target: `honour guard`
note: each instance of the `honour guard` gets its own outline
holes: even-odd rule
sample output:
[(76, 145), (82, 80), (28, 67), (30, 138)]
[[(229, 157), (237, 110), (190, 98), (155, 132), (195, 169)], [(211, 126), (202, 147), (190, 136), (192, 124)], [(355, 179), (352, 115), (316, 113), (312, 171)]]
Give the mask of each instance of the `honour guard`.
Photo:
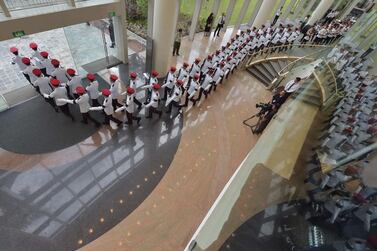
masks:
[(88, 124), (88, 119), (94, 123), (96, 127), (100, 127), (100, 123), (92, 117), (90, 116), (89, 111), (90, 106), (89, 101), (90, 97), (89, 96), (86, 92), (84, 87), (81, 86), (77, 86), (75, 89), (76, 96), (77, 94), (78, 96), (79, 97), (72, 102), (79, 105), (79, 109), (83, 119), (81, 122), (85, 124)]
[(120, 98), (120, 84), (121, 84), (118, 78), (119, 77), (114, 74), (111, 74), (110, 77), (111, 87), (110, 85), (110, 90), (112, 98), (112, 104), (115, 111), (117, 107), (122, 107), (122, 106), (118, 101), (119, 96)]
[(34, 69), (32, 72), (37, 78), (33, 83), (34, 86), (39, 93), (44, 97), (45, 101), (51, 105), (55, 110), (57, 113), (58, 111), (58, 109), (53, 98), (47, 97), (53, 90), (49, 83), (50, 81), (48, 77), (42, 75), (42, 71), (39, 69)]
[(133, 102), (138, 105), (138, 109), (141, 109), (142, 105), (142, 104), (136, 97), (137, 92), (136, 91), (139, 86), (138, 87), (137, 73), (135, 72), (131, 72), (130, 74), (130, 78), (129, 87), (133, 88), (134, 90), (133, 98)]
[(60, 64), (59, 60), (55, 59), (53, 59), (52, 58), (51, 63), (55, 68), (51, 75), (53, 77), (59, 80), (61, 84), (62, 83), (67, 83), (68, 81), (68, 77), (67, 77), (65, 68), (60, 66)]
[(134, 96), (135, 94), (135, 89), (129, 86), (130, 87), (127, 87), (125, 104), (121, 107), (116, 110), (116, 112), (126, 110), (127, 123), (126, 121), (125, 124), (130, 125), (134, 124), (133, 123), (133, 120), (136, 120), (138, 125), (140, 124), (141, 117), (134, 116), (135, 108)]
[(165, 81), (163, 85), (162, 84), (162, 88), (164, 88), (164, 98), (161, 100), (167, 100), (168, 97), (172, 91), (174, 87), (175, 76), (176, 68), (175, 66), (172, 66), (165, 79)]
[(153, 113), (157, 113), (159, 116), (160, 119), (162, 115), (162, 111), (159, 111), (158, 108), (160, 97), (159, 92), (160, 86), (158, 83), (154, 83), (156, 84), (153, 84), (151, 94), (151, 98), (148, 104), (145, 105), (146, 108), (149, 108), (148, 115), (146, 118), (152, 118)]
[[(70, 68), (67, 69), (67, 74), (69, 77), (69, 81), (67, 82), (67, 86), (69, 89), (69, 95), (72, 96), (77, 99), (78, 98), (80, 94), (76, 93), (77, 87), (82, 86), (82, 80), (81, 82), (82, 77), (78, 75), (76, 75), (76, 71), (74, 69)], [(79, 90), (81, 90), (80, 88)], [(87, 95), (86, 93), (85, 95)]]
[(198, 99), (198, 95), (200, 90), (200, 86), (199, 81), (200, 76), (199, 74), (195, 74), (193, 80), (188, 88), (185, 102), (183, 106), (185, 107), (189, 106), (188, 105), (189, 100), (192, 101), (194, 107)]
[(67, 101), (65, 101), (69, 98), (67, 96), (67, 92), (66, 88), (60, 85), (60, 81), (57, 79), (53, 78), (51, 79), (50, 80), (50, 84), (53, 86), (54, 90), (48, 95), (43, 95), (47, 98), (51, 98), (50, 97), (54, 98), (56, 104), (62, 112), (65, 115), (71, 118), (72, 121), (76, 121), (70, 112)]
[(105, 118), (105, 119), (103, 123), (105, 125), (110, 125), (110, 120), (116, 123), (117, 123), (118, 128), (121, 124), (122, 126), (122, 121), (121, 121), (113, 116), (114, 112), (114, 108), (113, 108), (111, 91), (108, 89), (104, 89), (102, 90), (102, 94), (104, 97), (104, 101), (102, 107), (103, 107), (103, 111)]
[(181, 107), (180, 103), (183, 92), (182, 87), (183, 89), (183, 81), (181, 80), (177, 80), (173, 88), (174, 88), (167, 101), (165, 105), (166, 106), (168, 107), (167, 113), (171, 113), (172, 110), (172, 106), (174, 106), (178, 108), (178, 112), (181, 113)]
[(100, 95), (100, 93), (98, 89), (99, 84), (98, 83), (95, 79), (95, 75), (91, 73), (87, 73), (87, 78), (90, 82), (88, 86), (87, 85), (86, 90), (89, 94), (91, 101), (93, 107), (97, 107), (101, 105), (100, 104), (98, 101), (98, 99)]

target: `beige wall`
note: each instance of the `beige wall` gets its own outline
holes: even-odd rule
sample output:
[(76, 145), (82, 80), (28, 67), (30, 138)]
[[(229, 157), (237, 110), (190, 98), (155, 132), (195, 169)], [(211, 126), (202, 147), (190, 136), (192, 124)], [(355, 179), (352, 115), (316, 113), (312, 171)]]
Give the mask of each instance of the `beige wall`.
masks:
[(103, 4), (99, 5), (84, 7), (74, 8), (57, 12), (38, 15), (20, 18), (14, 18), (0, 22), (0, 41), (14, 38), (13, 37), (12, 32), (22, 30), (27, 34), (32, 34), (49, 30), (59, 28), (84, 22), (89, 21), (101, 19), (107, 17), (109, 12), (115, 11), (118, 16), (122, 7), (121, 2), (115, 2), (113, 3)]

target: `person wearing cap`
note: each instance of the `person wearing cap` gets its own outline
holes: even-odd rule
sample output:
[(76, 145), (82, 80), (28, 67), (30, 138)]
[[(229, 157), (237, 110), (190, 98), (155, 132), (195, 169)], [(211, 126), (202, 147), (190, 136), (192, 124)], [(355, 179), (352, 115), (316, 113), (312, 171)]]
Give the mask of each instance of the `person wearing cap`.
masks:
[(206, 99), (208, 98), (208, 94), (209, 94), (211, 89), (213, 80), (211, 76), (213, 72), (213, 68), (209, 68), (208, 72), (205, 75), (202, 81), (201, 82), (199, 96), (197, 100), (198, 101), (200, 101), (203, 93), (204, 93)]
[(89, 98), (89, 96), (86, 92), (85, 88), (81, 86), (77, 86), (75, 89), (75, 93), (78, 97), (74, 100), (73, 101), (74, 104), (78, 104), (79, 105), (79, 109), (82, 116), (82, 120), (81, 122), (85, 124), (88, 124), (88, 120), (92, 121), (95, 125), (97, 127), (101, 126), (100, 125), (100, 123), (92, 117), (91, 116), (89, 113), (89, 108), (91, 107), (89, 103), (90, 96)]
[(184, 82), (183, 87), (183, 93), (187, 90), (188, 82), (188, 78), (189, 74), (188, 73), (188, 69), (187, 69), (189, 65), (187, 62), (184, 62), (182, 67), (180, 69), (177, 74), (177, 80), (182, 80)]
[(42, 64), (41, 62), (44, 58), (41, 56), (40, 51), (38, 48), (38, 45), (35, 43), (33, 42), (29, 44), (29, 47), (33, 50), (33, 54), (31, 55), (30, 59), (34, 60), (34, 63), (42, 72), (44, 74), (46, 69), (45, 68)]
[(189, 100), (193, 103), (193, 107), (196, 104), (198, 97), (197, 98), (200, 88), (199, 80), (200, 76), (199, 74), (195, 74), (193, 79), (188, 89), (187, 88), (187, 93), (184, 105), (182, 106), (187, 108)]
[(116, 123), (117, 123), (118, 128), (121, 124), (122, 125), (123, 122), (113, 116), (114, 112), (114, 108), (112, 102), (112, 98), (111, 91), (108, 89), (103, 89), (102, 92), (103, 97), (104, 95), (104, 99), (102, 107), (103, 107), (103, 112), (105, 116), (105, 120), (104, 120), (103, 124), (108, 125), (110, 125), (110, 120)]
[(153, 86), (154, 84), (158, 84), (158, 80), (157, 77), (159, 74), (156, 70), (152, 70), (151, 74), (149, 76), (148, 81), (145, 86), (142, 87), (145, 89), (146, 89), (146, 99), (144, 103), (144, 104), (148, 104), (150, 101), (152, 93)]
[(182, 106), (180, 104), (181, 98), (183, 94), (183, 83), (185, 83), (181, 80), (176, 80), (176, 81), (173, 88), (174, 88), (166, 102), (165, 106), (169, 108), (168, 109), (166, 112), (167, 113), (171, 113), (173, 105), (174, 106), (178, 108), (178, 113), (181, 113), (181, 108)]
[(118, 101), (118, 99), (121, 95), (120, 94), (120, 86), (121, 84), (119, 79), (117, 75), (113, 74), (111, 74), (110, 77), (110, 81), (111, 85), (110, 86), (110, 90), (112, 98), (112, 104), (115, 111), (117, 107), (122, 107), (122, 103), (121, 105)]
[(214, 91), (216, 91), (217, 86), (220, 82), (221, 83), (225, 73), (224, 72), (223, 70), (225, 65), (225, 62), (221, 61), (223, 62), (220, 62), (219, 67), (216, 68), (212, 76), (213, 82)]
[(146, 108), (150, 108), (148, 110), (148, 116), (145, 117), (149, 119), (152, 118), (153, 113), (155, 113), (159, 115), (159, 117), (160, 119), (162, 115), (162, 111), (159, 111), (158, 108), (159, 104), (160, 96), (159, 92), (160, 86), (157, 82), (155, 85), (154, 83), (152, 87), (151, 98), (148, 104), (145, 105)]
[(137, 116), (134, 115), (135, 111), (135, 107), (134, 96), (136, 93), (135, 89), (133, 87), (129, 86), (128, 88), (127, 86), (126, 97), (125, 102), (123, 106), (117, 109), (116, 112), (120, 112), (121, 111), (126, 110), (127, 123), (126, 121), (125, 124), (130, 125), (134, 124), (133, 123), (133, 120), (136, 120), (138, 125), (140, 125), (141, 118)]
[(22, 61), (26, 66), (26, 67), (23, 71), (22, 70), (23, 74), (28, 76), (27, 78), (32, 86), (33, 84), (33, 82), (38, 78), (33, 74), (33, 70), (35, 69), (39, 69), (34, 65), (32, 64), (29, 58), (23, 56)]
[(189, 77), (188, 87), (189, 89), (190, 83), (195, 74), (199, 74), (200, 75), (201, 68), (199, 64), (200, 63), (200, 59), (198, 58), (196, 58), (189, 71)]
[(203, 79), (208, 71), (209, 68), (213, 66), (212, 57), (212, 55), (208, 55), (206, 59), (205, 59), (201, 65), (201, 69), (200, 67), (201, 73), (201, 80)]
[(76, 93), (77, 87), (82, 86), (82, 77), (78, 75), (76, 75), (76, 71), (74, 69), (70, 68), (68, 68), (66, 72), (69, 78), (69, 81), (67, 82), (67, 86), (69, 89), (69, 91), (68, 95), (75, 98), (76, 99), (80, 96), (78, 95), (80, 94)]
[(47, 97), (45, 96), (50, 94), (53, 90), (50, 84), (50, 82), (49, 78), (43, 75), (41, 70), (39, 69), (33, 69), (32, 73), (36, 76), (37, 79), (33, 82), (33, 86), (36, 88), (37, 92), (41, 94), (44, 98), (46, 102), (50, 104), (54, 109), (57, 113), (58, 111), (58, 109), (53, 98)]
[(215, 55), (213, 58), (212, 63), (214, 64), (211, 66), (216, 67), (217, 67), (219, 63), (222, 59), (220, 55), (220, 50), (216, 50)]
[(99, 89), (98, 88), (99, 84), (95, 79), (95, 74), (89, 73), (87, 75), (87, 79), (89, 80), (89, 84), (86, 88), (86, 90), (88, 93), (91, 100), (91, 103), (93, 107), (97, 107), (101, 105), (100, 104), (98, 101), (98, 99), (100, 95)]
[(40, 51), (41, 58), (42, 56), (41, 64), (43, 68), (42, 69), (45, 69), (45, 72), (42, 70), (42, 73), (46, 76), (50, 76), (55, 69), (53, 65), (51, 63), (51, 59), (50, 61), (48, 52), (44, 51), (42, 51), (41, 53)]
[[(17, 64), (17, 65), (22, 73), (27, 67), (26, 63), (25, 65), (22, 59), (24, 58), (19, 54), (19, 53), (18, 49), (15, 47), (11, 47), (9, 50), (14, 56), (11, 63), (13, 64)], [(30, 79), (28, 75), (26, 74), (24, 74), (25, 77), (30, 83)]]
[(134, 89), (133, 99), (134, 103), (138, 105), (138, 106), (139, 111), (142, 107), (142, 103), (136, 98), (137, 93), (137, 89), (143, 84), (140, 84), (137, 76), (138, 76), (136, 72), (131, 72), (130, 75), (129, 82), (129, 86), (127, 87), (130, 87)]
[(54, 98), (55, 102), (57, 106), (62, 112), (62, 113), (68, 117), (70, 117), (72, 121), (75, 121), (75, 119), (71, 113), (70, 112), (67, 101), (68, 100), (67, 91), (65, 87), (60, 85), (60, 81), (58, 79), (52, 78), (51, 77), (50, 82), (50, 83), (54, 90), (49, 94), (45, 94), (44, 97), (49, 98)]
[(51, 62), (55, 69), (54, 70), (51, 74), (51, 76), (57, 79), (63, 84), (67, 83), (69, 79), (68, 78), (65, 68), (60, 66), (60, 62), (56, 59), (52, 59)]
[(172, 66), (167, 74), (165, 78), (164, 85), (163, 83), (162, 88), (164, 88), (164, 98), (162, 98), (162, 100), (166, 101), (168, 97), (172, 91), (174, 87), (174, 83), (176, 76), (175, 77), (176, 67), (174, 66)]

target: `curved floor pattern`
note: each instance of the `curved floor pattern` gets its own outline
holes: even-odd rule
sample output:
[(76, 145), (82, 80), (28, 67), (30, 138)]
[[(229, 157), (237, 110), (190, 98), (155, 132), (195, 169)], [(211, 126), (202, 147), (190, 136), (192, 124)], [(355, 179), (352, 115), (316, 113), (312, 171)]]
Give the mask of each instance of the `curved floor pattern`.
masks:
[(0, 250), (36, 250), (40, 251), (49, 250), (57, 251), (62, 250), (74, 250), (82, 244), (80, 239), (88, 243), (116, 225), (142, 203), (163, 177), (175, 155), (180, 139), (183, 122), (182, 117), (169, 118), (165, 115), (162, 120), (145, 121), (138, 129), (126, 128), (116, 131), (111, 139), (84, 157), (72, 162), (51, 168), (41, 165), (23, 171), (0, 171), (0, 199), (1, 203), (0, 214)]

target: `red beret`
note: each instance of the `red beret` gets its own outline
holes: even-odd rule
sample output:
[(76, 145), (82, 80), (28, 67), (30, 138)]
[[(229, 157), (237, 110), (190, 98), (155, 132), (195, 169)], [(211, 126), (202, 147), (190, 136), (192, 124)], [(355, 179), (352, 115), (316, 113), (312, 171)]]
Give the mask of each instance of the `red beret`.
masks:
[(102, 95), (106, 96), (106, 97), (110, 95), (111, 93), (112, 92), (108, 89), (103, 89), (102, 91)]
[(208, 59), (212, 59), (212, 55), (208, 55), (207, 57)]
[(195, 61), (195, 63), (199, 63), (201, 60), (198, 58), (196, 58)]
[(111, 74), (110, 77), (111, 82), (112, 81), (116, 81), (118, 78), (119, 77), (114, 74)]
[(216, 55), (220, 54), (220, 50), (216, 50)]
[(88, 73), (87, 75), (87, 79), (91, 81), (94, 81), (95, 79), (95, 75), (92, 73)]
[(52, 65), (56, 67), (60, 65), (60, 64), (59, 60), (55, 59), (52, 59), (51, 62)]
[(176, 71), (176, 67), (175, 66), (171, 66), (170, 70), (171, 72), (175, 72)]
[(183, 80), (177, 80), (177, 84), (179, 85), (183, 85), (184, 81), (183, 83)]
[(27, 65), (31, 64), (30, 63), (30, 59), (26, 57), (23, 57), (22, 59), (22, 63), (26, 64)]
[(49, 52), (43, 51), (39, 53), (41, 54), (40, 55), (45, 58), (47, 58), (49, 54), (47, 53)]
[(131, 71), (130, 76), (132, 79), (136, 79), (137, 77), (137, 73), (136, 72), (132, 72)]
[(74, 69), (70, 68), (69, 68), (66, 70), (67, 74), (72, 76), (76, 74), (74, 73), (76, 73)]
[(157, 77), (159, 74), (157, 71), (153, 70), (151, 74), (152, 74), (153, 77)]
[(33, 69), (32, 72), (34, 75), (39, 76), (42, 74), (41, 70), (37, 68), (35, 69)]
[(30, 48), (33, 49), (37, 49), (38, 47), (38, 46), (35, 42), (31, 42), (29, 45)]
[(50, 84), (55, 87), (58, 87), (60, 83), (61, 82), (57, 79), (53, 78), (50, 80)]
[(131, 87), (128, 87), (127, 89), (127, 93), (130, 94), (131, 94), (135, 93), (135, 89)]
[(184, 62), (183, 65), (184, 68), (186, 68), (190, 65), (186, 62)]
[(16, 47), (15, 47), (10, 47), (9, 51), (10, 49), (10, 52), (14, 53), (19, 51), (18, 50)]
[(231, 55), (236, 56), (237, 54), (237, 52), (233, 52), (233, 54)]
[(227, 64), (223, 61), (221, 62), (220, 63), (221, 66), (225, 66)]
[(153, 84), (153, 89), (158, 90), (159, 90), (161, 86), (159, 85), (161, 84), (155, 83), (157, 84)]
[(195, 74), (194, 77), (194, 79), (198, 80), (200, 76), (199, 74)]
[(77, 86), (76, 89), (75, 88), (77, 94), (84, 94), (85, 92), (85, 88), (81, 86)]

